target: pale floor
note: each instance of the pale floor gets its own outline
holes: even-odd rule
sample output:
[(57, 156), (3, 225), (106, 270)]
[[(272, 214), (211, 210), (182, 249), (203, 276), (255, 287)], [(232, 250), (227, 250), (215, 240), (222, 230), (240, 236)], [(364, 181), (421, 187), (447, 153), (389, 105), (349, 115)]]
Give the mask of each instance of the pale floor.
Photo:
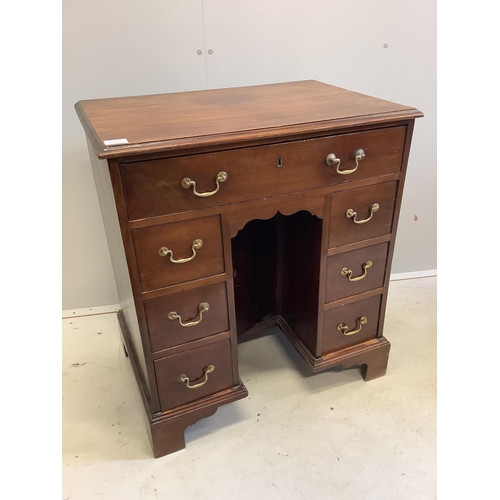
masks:
[(247, 398), (222, 407), (212, 417), (200, 421), (186, 431), (186, 449), (159, 459), (152, 458), (141, 400), (129, 361), (124, 355), (115, 314), (63, 319), (63, 500), (115, 499), (120, 500), (151, 498), (170, 499), (248, 499), (424, 500), (436, 498), (436, 277), (391, 282), (384, 334), (392, 344), (387, 376), (365, 383), (358, 368), (312, 374), (281, 332), (273, 330), (267, 335), (238, 345), (240, 374), (250, 394)]

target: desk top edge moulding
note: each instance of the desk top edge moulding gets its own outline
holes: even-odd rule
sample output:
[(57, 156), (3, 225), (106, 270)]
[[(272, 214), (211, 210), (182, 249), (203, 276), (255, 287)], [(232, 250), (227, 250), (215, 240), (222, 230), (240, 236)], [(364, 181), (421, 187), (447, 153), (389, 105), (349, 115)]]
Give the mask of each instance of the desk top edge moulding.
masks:
[[(100, 159), (194, 147), (202, 145), (213, 146), (253, 139), (272, 139), (278, 136), (292, 136), (319, 130), (332, 130), (361, 124), (382, 123), (392, 119), (396, 121), (424, 116), (417, 109), (354, 92), (312, 80), (233, 88), (193, 91), (187, 92), (88, 100), (79, 101), (75, 107), (95, 153)], [(114, 141), (126, 139), (127, 143), (106, 146), (105, 141)]]
[(215, 413), (218, 407), (248, 396), (239, 375), (237, 345), (250, 331), (253, 335), (277, 325), (314, 373), (336, 367), (360, 367), (365, 381), (385, 375), (391, 343), (382, 335), (391, 265), (413, 129), (415, 119), (424, 116), (419, 110), (311, 80), (246, 87), (78, 101), (74, 106), (84, 129), (120, 301), (119, 320), (125, 352), (129, 358), (142, 396), (154, 457), (160, 457), (185, 448), (184, 429)]

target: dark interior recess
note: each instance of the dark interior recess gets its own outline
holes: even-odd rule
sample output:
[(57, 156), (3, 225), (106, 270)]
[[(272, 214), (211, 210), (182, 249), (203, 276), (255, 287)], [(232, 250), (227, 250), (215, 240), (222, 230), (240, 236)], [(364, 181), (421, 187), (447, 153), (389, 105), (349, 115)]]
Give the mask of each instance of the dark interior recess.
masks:
[(236, 317), (238, 337), (260, 322), (281, 315), (310, 350), (314, 351), (316, 347), (318, 308), (319, 275), (321, 248), (322, 220), (305, 211), (301, 211), (289, 216), (284, 216), (279, 213), (267, 220), (251, 220), (232, 240), (232, 250)]

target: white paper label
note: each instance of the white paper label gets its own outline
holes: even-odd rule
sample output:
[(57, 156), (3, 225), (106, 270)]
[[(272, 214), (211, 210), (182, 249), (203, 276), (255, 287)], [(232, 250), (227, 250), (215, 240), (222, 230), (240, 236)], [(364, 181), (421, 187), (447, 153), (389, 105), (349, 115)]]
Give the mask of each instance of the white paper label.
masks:
[(108, 140), (103, 141), (105, 146), (114, 146), (119, 145), (128, 144), (128, 140), (124, 138), (120, 139)]

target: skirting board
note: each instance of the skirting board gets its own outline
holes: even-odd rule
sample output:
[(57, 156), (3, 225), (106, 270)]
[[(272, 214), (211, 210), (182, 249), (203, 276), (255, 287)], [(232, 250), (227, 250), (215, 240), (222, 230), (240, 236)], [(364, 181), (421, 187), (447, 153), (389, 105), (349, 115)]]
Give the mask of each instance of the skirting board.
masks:
[(62, 310), (62, 319), (66, 319), (72, 317), (76, 317), (89, 316), (103, 314), (116, 313), (120, 308), (120, 304), (112, 304), (114, 305), (98, 306), (90, 308), (85, 308), (70, 310)]
[(425, 270), (412, 272), (404, 273), (391, 274), (390, 281), (394, 281), (412, 279), (432, 277), (437, 277), (437, 268), (432, 270)]
[[(86, 308), (70, 310), (62, 310), (62, 316), (63, 319), (74, 317), (88, 316), (101, 314), (116, 313), (120, 308), (120, 304), (113, 304), (115, 305), (98, 306), (90, 308)], [(412, 279), (431, 277), (437, 276), (437, 269), (432, 270), (428, 270), (403, 273), (391, 274), (390, 281), (394, 281)]]

